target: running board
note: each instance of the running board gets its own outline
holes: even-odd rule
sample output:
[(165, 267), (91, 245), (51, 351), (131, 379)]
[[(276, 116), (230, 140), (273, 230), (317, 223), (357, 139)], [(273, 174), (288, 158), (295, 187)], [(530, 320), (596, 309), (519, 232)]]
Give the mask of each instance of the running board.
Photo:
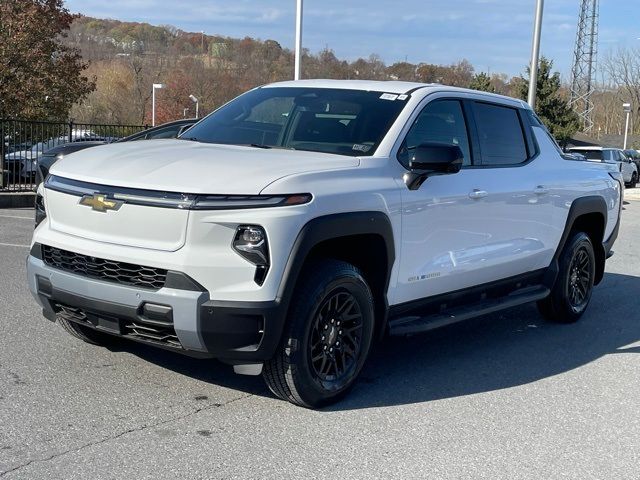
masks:
[(440, 313), (426, 316), (406, 316), (389, 321), (390, 334), (396, 336), (409, 335), (428, 331), (466, 320), (546, 298), (551, 293), (548, 288), (541, 286), (520, 289), (507, 296), (495, 299), (489, 299), (459, 307), (453, 307)]

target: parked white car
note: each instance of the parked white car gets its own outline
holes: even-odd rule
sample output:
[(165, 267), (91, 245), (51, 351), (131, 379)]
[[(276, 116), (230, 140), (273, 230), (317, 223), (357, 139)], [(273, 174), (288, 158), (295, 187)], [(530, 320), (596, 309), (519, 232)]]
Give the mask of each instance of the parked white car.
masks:
[(583, 155), (590, 161), (616, 164), (623, 177), (626, 187), (635, 187), (639, 179), (639, 174), (638, 169), (634, 161), (626, 155), (622, 149), (593, 146), (586, 146), (584, 147), (574, 147), (567, 149), (572, 153), (578, 153)]
[(623, 186), (620, 173), (601, 164), (566, 158), (526, 102), (506, 97), (445, 86), (400, 82), (310, 80), (273, 84), (251, 90), (206, 117), (177, 139), (110, 144), (80, 151), (55, 163), (37, 195), (37, 224), (27, 265), (29, 285), (45, 316), (82, 340), (99, 345), (115, 335), (186, 354), (217, 358), (245, 374), (262, 374), (274, 395), (302, 406), (317, 407), (339, 399), (354, 384), (374, 341), (388, 332), (394, 335), (413, 334), (535, 300), (547, 319), (565, 323), (577, 321), (589, 305), (593, 286), (600, 283), (618, 231)]

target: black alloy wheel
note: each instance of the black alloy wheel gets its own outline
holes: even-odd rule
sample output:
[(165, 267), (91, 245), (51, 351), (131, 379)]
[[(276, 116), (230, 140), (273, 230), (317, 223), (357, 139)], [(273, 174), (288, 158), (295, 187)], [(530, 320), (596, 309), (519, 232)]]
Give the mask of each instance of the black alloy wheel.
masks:
[(557, 278), (548, 297), (538, 302), (538, 309), (547, 320), (560, 323), (571, 323), (577, 321), (586, 310), (590, 301), (594, 284), (596, 272), (596, 259), (591, 238), (585, 232), (573, 232), (567, 241), (558, 259), (558, 265), (559, 269)]
[(590, 295), (590, 290), (592, 283), (592, 270), (591, 259), (585, 246), (581, 246), (574, 254), (569, 269), (569, 273), (567, 285), (567, 295), (572, 310), (577, 313), (583, 310), (588, 302)]
[(345, 378), (351, 376), (361, 350), (362, 330), (362, 313), (355, 297), (349, 291), (337, 291), (320, 306), (313, 325), (309, 347), (310, 362), (319, 382), (328, 390), (341, 386)]
[(300, 282), (293, 296), (281, 344), (273, 358), (264, 364), (263, 376), (270, 390), (280, 398), (308, 408), (317, 408), (337, 401), (348, 392), (353, 385), (367, 358), (374, 333), (374, 302), (372, 293), (361, 271), (352, 264), (332, 259), (320, 259), (307, 266), (300, 275)]

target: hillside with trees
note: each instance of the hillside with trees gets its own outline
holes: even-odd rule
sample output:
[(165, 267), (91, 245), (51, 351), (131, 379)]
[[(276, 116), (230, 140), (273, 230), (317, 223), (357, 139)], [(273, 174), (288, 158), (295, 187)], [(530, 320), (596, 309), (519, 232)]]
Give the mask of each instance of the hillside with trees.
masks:
[[(206, 114), (242, 92), (264, 83), (292, 79), (294, 53), (271, 39), (236, 38), (183, 31), (172, 26), (94, 18), (71, 14), (63, 8), (62, 0), (15, 0), (1, 3), (0, 42), (0, 116), (48, 119), (72, 117), (79, 122), (147, 125), (151, 120), (151, 84), (163, 83), (167, 86), (157, 93), (157, 121), (162, 122), (196, 114), (189, 94), (200, 99), (200, 113)], [(453, 60), (447, 65), (401, 61), (387, 65), (377, 54), (353, 60), (339, 59), (330, 48), (316, 53), (304, 50), (302, 78), (405, 80), (468, 87), (522, 98), (526, 98), (526, 77), (478, 71), (465, 59)], [(595, 122), (593, 136), (621, 134), (625, 125), (621, 103), (632, 100), (636, 110), (640, 105), (640, 49), (627, 49), (609, 53), (601, 64), (601, 81), (593, 97)], [(580, 126), (566, 109), (568, 90), (558, 74), (552, 71), (552, 62), (543, 63), (538, 90), (544, 97), (540, 103), (541, 117), (561, 140), (568, 138)], [(640, 134), (640, 122), (633, 122), (632, 131)], [(35, 43), (41, 51), (30, 49)]]
[[(193, 106), (189, 99), (190, 93), (200, 99), (201, 112), (206, 113), (246, 90), (265, 83), (292, 79), (294, 53), (273, 40), (263, 40), (247, 37), (240, 39), (182, 31), (171, 26), (153, 26), (148, 24), (80, 17), (73, 22), (65, 42), (69, 47), (79, 49), (84, 60), (91, 63), (87, 73), (96, 77), (96, 90), (82, 103), (74, 107), (72, 114), (81, 121), (120, 123), (144, 123), (150, 121), (151, 83), (164, 83), (168, 87), (158, 92), (157, 121), (164, 121), (194, 114)], [(341, 60), (328, 48), (315, 54), (304, 50), (302, 78), (368, 79), (435, 82), (468, 88), (474, 78), (475, 68), (465, 59), (446, 65), (400, 62), (387, 65), (375, 54), (352, 61)], [(512, 84), (506, 75), (494, 74), (488, 77), (492, 91), (507, 94), (515, 94), (519, 78)]]

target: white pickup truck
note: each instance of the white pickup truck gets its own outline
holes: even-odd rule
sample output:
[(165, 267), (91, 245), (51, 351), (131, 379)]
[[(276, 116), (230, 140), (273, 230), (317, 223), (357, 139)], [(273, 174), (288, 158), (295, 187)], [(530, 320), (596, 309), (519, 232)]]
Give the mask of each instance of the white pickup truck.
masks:
[(28, 261), (28, 282), (47, 319), (58, 322), (72, 335), (97, 345), (117, 336), (196, 356), (213, 357), (234, 366), (237, 373), (262, 374), (274, 394), (301, 406), (316, 407), (338, 400), (353, 385), (376, 339), (385, 335), (413, 334), (535, 300), (546, 319), (561, 322), (575, 322), (589, 305), (593, 286), (599, 284), (618, 231), (623, 185), (619, 171), (564, 155), (528, 105), (517, 99), (445, 86), (399, 82), (308, 80), (267, 85), (245, 93), (200, 121), (178, 139), (114, 144), (84, 150), (55, 163), (37, 195), (37, 224)]

